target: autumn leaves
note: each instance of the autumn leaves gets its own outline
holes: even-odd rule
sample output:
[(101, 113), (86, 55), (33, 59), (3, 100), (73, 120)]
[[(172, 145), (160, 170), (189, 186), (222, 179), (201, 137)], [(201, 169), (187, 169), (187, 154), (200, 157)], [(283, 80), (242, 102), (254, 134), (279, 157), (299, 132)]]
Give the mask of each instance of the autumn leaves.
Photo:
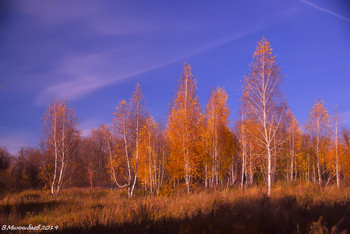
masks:
[[(124, 150), (126, 164), (128, 193), (131, 197), (138, 178), (144, 186), (148, 185), (148, 189), (151, 193), (155, 184), (152, 178), (156, 178), (157, 172), (165, 170), (166, 181), (174, 186), (184, 183), (189, 193), (193, 184), (203, 184), (207, 187), (213, 187), (225, 185), (233, 185), (237, 180), (238, 168), (241, 167), (242, 174), (241, 178), (242, 188), (247, 180), (247, 168), (250, 167), (251, 173), (255, 173), (257, 165), (261, 173), (265, 175), (268, 186), (268, 193), (270, 193), (274, 167), (272, 160), (277, 157), (274, 153), (279, 145), (283, 143), (286, 137), (278, 131), (282, 124), (286, 107), (279, 91), (280, 74), (269, 44), (264, 37), (259, 43), (254, 56), (250, 74), (245, 78), (241, 103), (242, 119), (237, 122), (237, 133), (229, 129), (229, 117), (230, 111), (227, 103), (228, 95), (224, 89), (218, 88), (212, 92), (204, 113), (201, 110), (197, 94), (197, 82), (193, 75), (191, 65), (185, 64), (183, 73), (179, 80), (176, 94), (170, 105), (169, 113), (164, 137), (168, 152), (160, 161), (160, 155), (152, 155), (155, 146), (151, 142), (156, 131), (156, 126), (151, 118), (142, 115), (144, 109), (140, 87), (137, 85), (131, 101), (133, 107), (126, 110), (125, 101), (121, 102), (117, 110), (114, 120), (116, 138), (121, 140)], [(253, 155), (252, 144), (256, 145), (262, 155), (258, 161)], [(141, 129), (147, 129), (145, 133), (141, 134)], [(237, 141), (236, 136), (239, 136), (241, 145)], [(250, 175), (252, 185), (254, 175)], [(115, 154), (114, 158), (120, 157), (120, 154)], [(252, 166), (253, 161), (257, 163), (256, 166)], [(248, 147), (251, 151), (248, 158)], [(162, 163), (155, 163), (153, 159), (157, 161)], [(129, 118), (132, 113), (134, 117)]]
[(283, 102), (283, 98), (279, 90), (279, 86), (281, 79), (280, 70), (276, 63), (275, 58), (272, 54), (272, 49), (266, 39), (262, 38), (257, 47), (253, 57), (253, 62), (251, 66), (251, 72), (245, 77), (243, 86), (242, 105), (241, 104), (242, 111), (249, 119), (255, 122), (256, 131), (250, 131), (247, 129), (248, 134), (252, 136), (254, 141), (264, 149), (265, 153), (266, 168), (265, 172), (267, 178), (268, 192), (269, 195), (271, 191), (272, 175), (272, 164), (273, 150), (284, 141), (283, 137), (277, 137), (278, 133), (286, 108)]
[(201, 115), (198, 99), (196, 92), (197, 87), (196, 80), (194, 79), (190, 65), (185, 65), (183, 74), (180, 79), (175, 97), (170, 106), (170, 112), (168, 118), (167, 133), (170, 151), (169, 160), (169, 172), (170, 180), (177, 180), (178, 184), (183, 178), (184, 180), (188, 191), (190, 191), (190, 187), (194, 179), (197, 179), (201, 159), (200, 150), (201, 152), (200, 145), (201, 141), (200, 137)]
[[(277, 180), (293, 181), (297, 178), (304, 181), (317, 181), (321, 185), (336, 176), (338, 185), (341, 172), (341, 152), (345, 152), (345, 146), (340, 147), (338, 133), (331, 132), (329, 116), (322, 102), (316, 102), (306, 126), (306, 134), (302, 134), (300, 126), (289, 109), (280, 90), (281, 74), (271, 47), (266, 39), (262, 38), (255, 51), (249, 73), (243, 80), (239, 116), (230, 129), (229, 122), (230, 110), (227, 103), (228, 95), (222, 87), (213, 90), (204, 111), (201, 110), (197, 94), (197, 83), (190, 65), (185, 64), (173, 99), (170, 104), (166, 125), (157, 123), (147, 110), (140, 85), (137, 84), (129, 102), (123, 100), (117, 105), (111, 125), (98, 128), (102, 131), (107, 164), (106, 171), (110, 176), (110, 181), (115, 187), (126, 188), (129, 197), (133, 196), (136, 188), (151, 194), (159, 194), (164, 187), (174, 188), (183, 184), (189, 193), (194, 185), (202, 185), (206, 188), (239, 185), (243, 188), (258, 182), (266, 183), (269, 195), (273, 184)], [(52, 193), (57, 193), (62, 185), (66, 166), (74, 153), (77, 142), (76, 137), (76, 118), (74, 113), (65, 103), (55, 103), (49, 106), (45, 114), (44, 129), (46, 140), (44, 141), (48, 154), (46, 165)]]
[(205, 187), (210, 187), (222, 185), (228, 180), (234, 182), (233, 174), (228, 173), (232, 167), (235, 145), (233, 141), (233, 136), (228, 127), (229, 108), (227, 105), (228, 96), (224, 89), (218, 88), (211, 93), (209, 102), (206, 107), (205, 113), (202, 113), (198, 102), (196, 80), (194, 79), (190, 65), (185, 65), (183, 74), (180, 78), (175, 97), (170, 106), (167, 129), (167, 138), (170, 152), (167, 162), (167, 169), (170, 182), (176, 185), (184, 181), (188, 192), (190, 192), (192, 184), (204, 183)]
[(42, 167), (40, 176), (50, 190), (52, 195), (57, 195), (61, 189), (65, 186), (69, 179), (68, 175), (72, 175), (68, 172), (71, 168), (71, 163), (77, 151), (79, 140), (79, 134), (77, 130), (77, 117), (75, 112), (69, 105), (64, 102), (57, 101), (48, 106), (45, 112), (43, 120), (44, 120), (43, 127), (44, 138), (42, 142), (42, 146), (47, 156)]

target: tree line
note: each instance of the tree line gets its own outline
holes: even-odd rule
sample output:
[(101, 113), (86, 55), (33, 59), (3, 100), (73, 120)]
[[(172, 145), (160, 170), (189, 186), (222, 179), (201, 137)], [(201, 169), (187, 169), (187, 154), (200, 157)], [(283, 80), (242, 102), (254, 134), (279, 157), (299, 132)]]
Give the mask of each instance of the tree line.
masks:
[(78, 117), (68, 103), (58, 100), (47, 106), (43, 118), (43, 138), (38, 148), (22, 148), (16, 157), (11, 156), (4, 147), (0, 149), (0, 181), (2, 189), (46, 188), (55, 196), (66, 186), (124, 188), (130, 198), (134, 195), (135, 189), (151, 194), (161, 194), (183, 186), (190, 193), (194, 185), (208, 188), (237, 187), (245, 188), (257, 184), (265, 184), (270, 195), (272, 185), (279, 181), (287, 181), (293, 183), (312, 183), (319, 186), (326, 186), (333, 182), (339, 187), (342, 179), (347, 178), (350, 172), (350, 135), (348, 130), (340, 126), (340, 116), (336, 109), (330, 114), (321, 98), (316, 100), (305, 124), (299, 124), (289, 107), (280, 89), (281, 73), (269, 42), (263, 37), (257, 45), (248, 73), (242, 81), (239, 116), (232, 124), (229, 120), (230, 109), (227, 103), (228, 95), (224, 88), (217, 88), (212, 91), (204, 110), (201, 109), (197, 93), (197, 81), (194, 76), (190, 65), (185, 64), (183, 73), (179, 78), (176, 92), (170, 104), (166, 123), (157, 122), (147, 110), (141, 87), (138, 83), (129, 101), (123, 100), (117, 104), (111, 123), (92, 130), (88, 137), (82, 137), (78, 129)]

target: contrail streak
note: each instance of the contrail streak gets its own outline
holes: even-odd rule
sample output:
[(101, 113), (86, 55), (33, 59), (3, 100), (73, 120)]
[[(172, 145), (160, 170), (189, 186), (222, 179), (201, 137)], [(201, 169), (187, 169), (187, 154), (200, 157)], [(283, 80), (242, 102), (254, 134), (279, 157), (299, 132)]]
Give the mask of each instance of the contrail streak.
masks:
[(318, 10), (325, 12), (334, 16), (343, 20), (350, 22), (350, 18), (345, 17), (341, 15), (327, 9), (321, 7), (310, 2), (306, 0), (298, 0)]

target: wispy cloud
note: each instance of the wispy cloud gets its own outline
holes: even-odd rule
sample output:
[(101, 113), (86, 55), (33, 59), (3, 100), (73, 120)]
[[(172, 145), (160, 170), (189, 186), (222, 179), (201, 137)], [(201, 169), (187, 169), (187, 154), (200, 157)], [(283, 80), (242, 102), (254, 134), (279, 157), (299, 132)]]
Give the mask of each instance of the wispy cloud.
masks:
[(38, 94), (35, 100), (35, 105), (40, 106), (46, 104), (50, 100), (57, 98), (62, 98), (66, 100), (76, 100), (110, 85), (114, 85), (129, 78), (151, 71), (172, 63), (184, 60), (190, 57), (229, 43), (257, 30), (257, 29), (238, 33), (198, 45), (188, 51), (185, 47), (183, 51), (165, 51), (157, 52), (151, 50), (144, 52), (141, 56), (138, 51), (140, 49), (136, 46), (130, 50), (130, 47), (116, 51), (103, 52), (84, 56), (71, 57), (63, 59), (56, 67), (53, 76), (60, 77), (62, 81), (48, 87)]
[(19, 10), (25, 14), (30, 16), (35, 19), (41, 25), (49, 27), (65, 24), (75, 23), (81, 25), (82, 28), (88, 29), (97, 33), (109, 35), (137, 35), (150, 33), (169, 28), (173, 30), (183, 29), (194, 29), (201, 26), (193, 23), (183, 22), (178, 19), (175, 21), (168, 20), (162, 23), (161, 19), (156, 16), (152, 17), (139, 12), (129, 11), (127, 14), (123, 9), (123, 4), (119, 2), (109, 3), (79, 1), (79, 0), (73, 2), (69, 1), (50, 1), (34, 0), (30, 2), (21, 2), (18, 6)]
[[(117, 84), (131, 78), (173, 63), (185, 60), (190, 57), (221, 46), (262, 28), (260, 23), (250, 23), (244, 27), (236, 20), (231, 21), (221, 15), (232, 16), (232, 11), (224, 10), (220, 16), (216, 16), (216, 21), (207, 17), (195, 17), (188, 8), (181, 10), (182, 17), (172, 13), (173, 9), (160, 5), (161, 11), (156, 11), (148, 5), (140, 8), (139, 4), (126, 3), (118, 1), (98, 4), (93, 2), (77, 1), (71, 2), (34, 0), (30, 3), (24, 2), (18, 2), (18, 11), (28, 19), (28, 24), (35, 26), (38, 31), (43, 31), (39, 38), (27, 41), (42, 41), (34, 51), (28, 50), (30, 44), (21, 43), (27, 46), (22, 49), (14, 48), (18, 53), (14, 60), (12, 70), (16, 75), (18, 81), (13, 81), (15, 86), (23, 86), (26, 90), (31, 85), (35, 91), (34, 104), (41, 107), (54, 99), (59, 98), (70, 101), (76, 100), (109, 86)], [(47, 31), (54, 32), (61, 37), (57, 41), (46, 35)], [(23, 62), (18, 60), (18, 58), (28, 58)], [(17, 69), (25, 64), (25, 69)], [(34, 55), (40, 55), (40, 61)]]
[(350, 18), (345, 17), (335, 12), (321, 7), (309, 1), (305, 0), (299, 0), (299, 1), (304, 3), (318, 10), (325, 12), (334, 16), (343, 20), (350, 22)]

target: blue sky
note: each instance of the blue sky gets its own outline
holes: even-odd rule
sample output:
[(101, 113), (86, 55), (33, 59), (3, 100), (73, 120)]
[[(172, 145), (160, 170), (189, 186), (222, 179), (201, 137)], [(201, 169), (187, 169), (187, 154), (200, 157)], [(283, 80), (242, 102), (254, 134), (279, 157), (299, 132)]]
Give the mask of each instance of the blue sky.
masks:
[(35, 146), (40, 144), (42, 117), (46, 105), (58, 98), (69, 101), (79, 117), (82, 133), (87, 134), (90, 129), (110, 122), (115, 107), (121, 99), (129, 99), (136, 83), (141, 83), (149, 110), (155, 118), (166, 118), (169, 102), (173, 96), (185, 62), (191, 64), (198, 83), (198, 92), (202, 108), (206, 104), (211, 90), (217, 86), (224, 87), (228, 92), (232, 121), (236, 117), (242, 77), (247, 74), (257, 42), (264, 36), (270, 41), (284, 78), (282, 88), (291, 109), (300, 123), (304, 122), (316, 98), (322, 98), (331, 112), (336, 104), (343, 117), (343, 125), (350, 127), (350, 4), (343, 0), (309, 0), (223, 1), (219, 3), (212, 1), (28, 1), (4, 0), (0, 4), (0, 85), (4, 87), (0, 90), (0, 146), (6, 146), (13, 154), (22, 146)]

